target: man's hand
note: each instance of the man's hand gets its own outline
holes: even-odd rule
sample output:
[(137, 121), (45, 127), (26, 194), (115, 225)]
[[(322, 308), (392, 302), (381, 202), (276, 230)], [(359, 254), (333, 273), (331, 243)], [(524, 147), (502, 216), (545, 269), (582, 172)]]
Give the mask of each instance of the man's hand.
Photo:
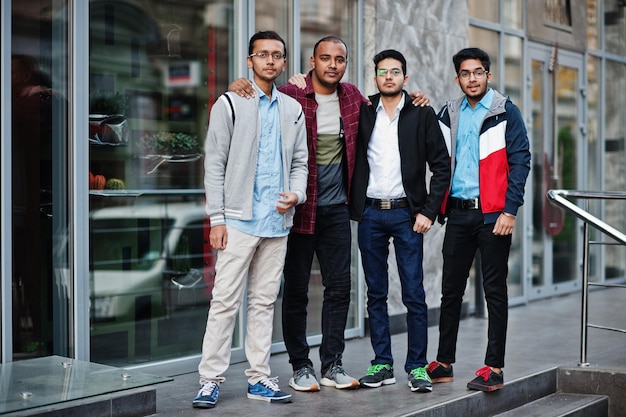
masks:
[(296, 193), (290, 192), (280, 192), (279, 194), (282, 198), (276, 201), (279, 203), (275, 206), (279, 214), (285, 214), (288, 210), (296, 205), (298, 201), (298, 197)]
[(238, 78), (231, 83), (228, 87), (228, 91), (233, 92), (237, 94), (242, 97), (249, 99), (255, 96), (255, 91), (251, 81), (245, 78)]
[(209, 237), (210, 243), (213, 248), (220, 250), (222, 250), (226, 248), (228, 238), (227, 234), (226, 225), (220, 225), (211, 227)]
[(412, 102), (414, 106), (418, 106), (423, 107), (427, 106), (431, 103), (429, 99), (424, 92), (418, 91), (409, 94), (412, 99), (413, 99)]
[(413, 226), (413, 231), (417, 233), (427, 233), (431, 228), (433, 223), (432, 220), (420, 213), (415, 218), (415, 222)]
[(515, 216), (511, 214), (507, 213), (503, 213), (499, 215), (494, 226), (493, 233), (499, 236), (503, 236), (512, 234), (514, 228), (515, 222)]
[(290, 84), (294, 85), (303, 90), (306, 88), (306, 78), (305, 74), (295, 74), (290, 77), (288, 81)]

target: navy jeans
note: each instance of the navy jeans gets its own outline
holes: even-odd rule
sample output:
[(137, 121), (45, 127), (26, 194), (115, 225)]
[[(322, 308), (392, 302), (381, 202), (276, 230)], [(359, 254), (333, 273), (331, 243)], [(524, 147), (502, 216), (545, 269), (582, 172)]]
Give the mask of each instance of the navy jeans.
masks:
[(372, 365), (379, 364), (393, 364), (390, 329), (387, 303), (388, 291), (388, 271), (389, 239), (393, 238), (402, 294), (402, 300), (407, 309), (407, 320), (408, 347), (406, 360), (404, 368), (407, 373), (415, 368), (426, 366), (427, 338), (428, 331), (427, 308), (423, 283), (423, 235), (412, 231), (411, 213), (410, 208), (382, 210), (367, 205), (358, 228), (358, 240), (367, 286), (367, 307), (369, 318), (371, 342), (375, 355)]
[(492, 233), (494, 224), (484, 224), (484, 219), (480, 210), (468, 210), (454, 209), (449, 212), (443, 246), (443, 271), (441, 309), (439, 329), (439, 342), (437, 360), (446, 363), (455, 363), (456, 347), (462, 303), (470, 268), (477, 250), (480, 251), (484, 291), (488, 312), (488, 342), (485, 359), (485, 365), (500, 368), (504, 367), (504, 361), (508, 314), (507, 276), (509, 251), (511, 246), (512, 236), (497, 236)]
[(346, 204), (317, 207), (315, 233), (310, 235), (291, 232), (288, 239), (287, 251), (284, 272), (285, 277), (282, 310), (283, 338), (294, 371), (312, 363), (309, 358), (309, 347), (306, 338), (308, 291), (313, 255), (316, 254), (319, 261), (324, 289), (322, 311), (322, 339), (319, 351), (322, 375), (334, 364), (342, 365), (341, 360), (345, 345), (344, 333), (349, 309), (351, 285), (350, 265), (351, 261), (351, 234), (349, 212)]

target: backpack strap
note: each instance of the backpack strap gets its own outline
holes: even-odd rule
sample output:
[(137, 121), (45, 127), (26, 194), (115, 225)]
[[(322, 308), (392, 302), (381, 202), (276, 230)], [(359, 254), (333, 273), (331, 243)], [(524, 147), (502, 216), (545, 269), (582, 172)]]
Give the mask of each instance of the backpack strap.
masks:
[(231, 99), (228, 94), (229, 93), (225, 93), (224, 95), (226, 98), (231, 108), (232, 120), (234, 126), (235, 120), (235, 112), (233, 103)]

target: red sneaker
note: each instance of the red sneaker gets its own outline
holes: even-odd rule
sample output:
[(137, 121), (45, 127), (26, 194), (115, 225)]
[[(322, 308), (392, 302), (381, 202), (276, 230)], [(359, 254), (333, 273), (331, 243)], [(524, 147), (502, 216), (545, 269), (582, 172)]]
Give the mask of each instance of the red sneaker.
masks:
[(451, 364), (447, 369), (443, 366), (437, 361), (433, 361), (428, 365), (427, 370), (428, 375), (431, 379), (432, 383), (438, 383), (453, 382), (453, 370)]
[(477, 377), (468, 383), (467, 386), (468, 389), (477, 390), (487, 392), (498, 390), (504, 387), (503, 376), (502, 372), (499, 374), (491, 370), (490, 366), (486, 366), (476, 371)]

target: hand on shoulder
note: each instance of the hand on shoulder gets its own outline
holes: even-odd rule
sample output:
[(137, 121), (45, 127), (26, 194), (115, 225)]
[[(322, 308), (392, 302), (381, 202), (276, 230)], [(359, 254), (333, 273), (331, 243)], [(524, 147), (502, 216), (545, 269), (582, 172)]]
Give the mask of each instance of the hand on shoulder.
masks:
[(249, 79), (245, 78), (238, 78), (229, 84), (228, 91), (233, 92), (237, 94), (242, 97), (249, 99), (255, 97), (255, 90), (252, 83)]

